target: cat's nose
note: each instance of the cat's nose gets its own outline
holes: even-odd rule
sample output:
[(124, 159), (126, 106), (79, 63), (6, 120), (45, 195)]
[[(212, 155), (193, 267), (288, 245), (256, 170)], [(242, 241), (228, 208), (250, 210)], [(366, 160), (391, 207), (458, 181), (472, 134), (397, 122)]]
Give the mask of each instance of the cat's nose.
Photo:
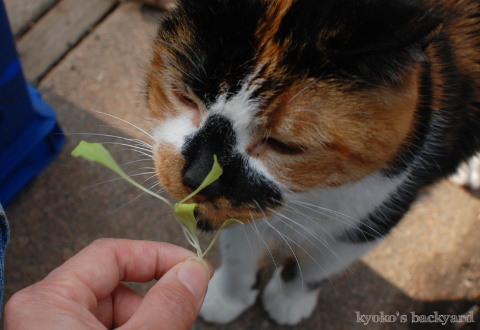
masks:
[[(211, 167), (209, 168), (196, 164), (197, 165), (190, 166), (185, 172), (183, 176), (183, 184), (187, 187), (193, 191), (201, 185), (205, 178), (208, 174)], [(216, 198), (222, 195), (224, 190), (219, 179), (215, 181), (200, 191), (198, 195), (202, 196), (208, 199)]]

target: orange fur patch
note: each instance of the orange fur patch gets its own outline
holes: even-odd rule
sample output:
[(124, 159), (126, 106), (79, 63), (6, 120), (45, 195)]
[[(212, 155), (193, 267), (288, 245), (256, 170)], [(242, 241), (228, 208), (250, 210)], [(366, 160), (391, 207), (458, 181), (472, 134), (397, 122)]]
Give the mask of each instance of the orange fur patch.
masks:
[(183, 186), (181, 172), (184, 166), (185, 162), (184, 158), (178, 149), (172, 145), (168, 144), (161, 144), (155, 151), (155, 163), (157, 176), (161, 185), (167, 189), (170, 194), (178, 200), (182, 199), (190, 193), (190, 190)]
[(269, 123), (267, 128), (269, 136), (289, 144), (304, 146), (305, 153), (289, 157), (269, 152), (261, 158), (279, 182), (284, 183), (291, 191), (303, 192), (317, 187), (336, 186), (358, 180), (377, 170), (393, 158), (412, 130), (418, 95), (418, 72), (413, 72), (404, 81), (403, 85), (394, 87), (386, 87), (376, 90), (368, 90), (356, 93), (345, 92), (340, 88), (335, 88), (335, 83), (322, 81), (315, 84), (305, 82), (280, 96), (279, 100), (262, 115), (268, 117), (262, 120)]
[(295, 0), (287, 0), (283, 1), (268, 1), (269, 8), (265, 18), (261, 23), (257, 31), (257, 39), (260, 41), (258, 46), (259, 50), (258, 63), (261, 65), (266, 65), (272, 68), (277, 65), (282, 53), (281, 48), (285, 46), (279, 45), (274, 39), (275, 35), (279, 29), (283, 19)]

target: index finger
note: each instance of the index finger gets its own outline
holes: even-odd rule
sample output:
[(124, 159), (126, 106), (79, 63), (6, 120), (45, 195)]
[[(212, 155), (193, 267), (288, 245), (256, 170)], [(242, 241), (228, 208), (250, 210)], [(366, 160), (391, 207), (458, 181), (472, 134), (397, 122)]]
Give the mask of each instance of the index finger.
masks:
[(102, 239), (94, 242), (85, 248), (58, 268), (51, 272), (45, 279), (44, 284), (56, 285), (57, 292), (69, 299), (80, 303), (92, 311), (96, 308), (97, 301), (109, 296), (121, 281), (136, 282), (147, 282), (160, 277), (175, 265), (196, 254), (186, 249), (167, 243), (161, 242), (139, 241), (120, 239)]

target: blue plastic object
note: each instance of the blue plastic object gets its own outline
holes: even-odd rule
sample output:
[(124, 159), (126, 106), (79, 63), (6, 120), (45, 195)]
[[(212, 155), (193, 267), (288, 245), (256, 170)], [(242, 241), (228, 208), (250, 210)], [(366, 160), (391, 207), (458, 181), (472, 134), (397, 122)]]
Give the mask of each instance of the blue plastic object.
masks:
[(55, 157), (66, 143), (61, 129), (57, 123), (55, 112), (41, 98), (35, 88), (27, 84), (23, 74), (19, 57), (17, 53), (7, 17), (5, 7), (2, 0), (0, 0), (0, 203), (6, 205), (16, 196), (27, 183), (44, 169)]

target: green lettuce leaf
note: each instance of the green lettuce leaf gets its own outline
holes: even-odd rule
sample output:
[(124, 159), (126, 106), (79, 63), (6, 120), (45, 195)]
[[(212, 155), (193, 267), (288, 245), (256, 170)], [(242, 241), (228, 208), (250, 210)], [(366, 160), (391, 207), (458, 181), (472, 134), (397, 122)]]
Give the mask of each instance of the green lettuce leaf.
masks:
[(81, 141), (77, 147), (72, 151), (71, 155), (75, 157), (82, 157), (90, 161), (99, 163), (103, 165), (116, 173), (128, 182), (147, 193), (163, 201), (171, 206), (171, 203), (165, 198), (147, 189), (129, 177), (121, 168), (111, 155), (109, 151), (100, 143), (90, 143), (85, 141)]

